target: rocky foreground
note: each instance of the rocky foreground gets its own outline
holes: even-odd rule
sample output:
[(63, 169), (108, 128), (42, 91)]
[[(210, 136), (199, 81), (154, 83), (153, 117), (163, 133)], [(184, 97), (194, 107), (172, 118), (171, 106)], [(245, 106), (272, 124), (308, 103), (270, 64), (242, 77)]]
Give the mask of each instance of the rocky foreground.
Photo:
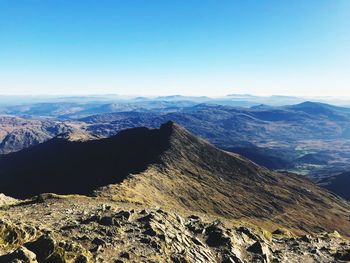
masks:
[(154, 207), (146, 207), (140, 204), (115, 202), (106, 199), (80, 196), (61, 196), (44, 194), (32, 199), (1, 207), (0, 236), (0, 262), (27, 262), (31, 263), (40, 262), (50, 263), (71, 262), (79, 263), (92, 262), (173, 262), (177, 263), (188, 262), (343, 262), (350, 261), (350, 242), (340, 236), (337, 232), (331, 233), (321, 233), (316, 236), (303, 235), (299, 236), (294, 235), (283, 229), (277, 229), (271, 233), (255, 226), (222, 218), (215, 218), (204, 215), (183, 214)]

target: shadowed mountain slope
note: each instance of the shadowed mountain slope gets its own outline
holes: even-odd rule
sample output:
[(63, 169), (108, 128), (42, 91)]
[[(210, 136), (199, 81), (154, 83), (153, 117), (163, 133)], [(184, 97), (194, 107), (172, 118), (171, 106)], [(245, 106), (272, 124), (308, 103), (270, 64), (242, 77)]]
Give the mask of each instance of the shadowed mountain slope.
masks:
[(323, 181), (331, 181), (327, 184), (325, 184), (325, 187), (331, 191), (337, 192), (339, 196), (340, 196), (348, 200), (350, 200), (350, 189), (349, 191), (350, 183), (350, 172), (346, 172), (341, 174), (333, 176), (332, 178), (328, 178)]
[(43, 144), (3, 157), (0, 161), (0, 172), (4, 182), (0, 187), (0, 192), (17, 197), (26, 197), (43, 192), (70, 193), (89, 193), (94, 189), (99, 188), (94, 194), (116, 200), (153, 205), (186, 212), (199, 212), (232, 219), (249, 221), (273, 228), (277, 225), (282, 225), (296, 232), (316, 232), (337, 230), (350, 237), (349, 204), (301, 177), (291, 174), (275, 173), (261, 167), (238, 155), (225, 152), (198, 138), (176, 124), (169, 122), (154, 130), (143, 128), (126, 130), (110, 138), (84, 142), (73, 142), (57, 138)]
[(115, 136), (105, 139), (84, 142), (78, 141), (72, 141), (65, 137), (57, 137), (45, 143), (14, 153), (0, 157), (0, 177), (2, 178), (1, 191), (9, 195), (21, 198), (25, 198), (45, 192), (53, 192), (63, 194), (75, 193), (86, 194), (90, 193), (98, 187), (113, 183), (117, 183), (121, 181), (130, 173), (138, 173), (146, 169), (149, 164), (157, 162), (159, 156), (168, 146), (168, 132), (164, 127), (160, 130), (149, 130), (145, 128), (137, 128), (127, 131), (121, 132)]
[(281, 156), (268, 149), (254, 146), (255, 145), (244, 145), (240, 146), (228, 148), (223, 149), (230, 152), (239, 154), (245, 157), (259, 165), (273, 170), (278, 169), (285, 169), (289, 167), (290, 166), (290, 162), (289, 162)]

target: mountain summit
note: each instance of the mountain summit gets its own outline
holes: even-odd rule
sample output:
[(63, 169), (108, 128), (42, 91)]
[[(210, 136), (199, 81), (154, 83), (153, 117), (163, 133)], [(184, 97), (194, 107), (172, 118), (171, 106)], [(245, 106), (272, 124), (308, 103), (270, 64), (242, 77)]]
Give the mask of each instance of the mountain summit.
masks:
[(19, 198), (25, 198), (46, 192), (65, 194), (76, 193), (97, 195), (115, 200), (136, 202), (154, 206), (160, 206), (172, 210), (198, 212), (233, 219), (242, 219), (268, 227), (283, 226), (295, 232), (316, 232), (336, 230), (350, 237), (350, 223), (348, 219), (350, 208), (346, 202), (297, 175), (272, 172), (238, 155), (222, 151), (205, 141), (196, 137), (182, 127), (172, 122), (167, 122), (158, 129), (137, 128), (125, 130), (110, 138), (90, 141), (70, 141), (63, 138), (55, 138), (45, 143), (0, 158), (0, 175), (3, 179), (0, 191), (7, 195)]

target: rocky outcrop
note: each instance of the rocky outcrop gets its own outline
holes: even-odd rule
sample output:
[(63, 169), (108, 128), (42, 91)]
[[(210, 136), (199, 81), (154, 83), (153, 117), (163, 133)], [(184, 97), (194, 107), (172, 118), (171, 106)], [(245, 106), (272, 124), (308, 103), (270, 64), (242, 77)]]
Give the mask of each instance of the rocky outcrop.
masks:
[(349, 258), (350, 245), (349, 241), (334, 233), (327, 233), (310, 236), (292, 236), (286, 235), (281, 231), (277, 231), (273, 234), (254, 226), (228, 220), (211, 217), (194, 215), (184, 215), (159, 208), (149, 208), (136, 205), (108, 202), (104, 200), (82, 197), (62, 197), (50, 198), (34, 201), (18, 206), (10, 207), (4, 216), (6, 220), (1, 221), (0, 263), (5, 262), (47, 262), (74, 262), (78, 263), (95, 262), (207, 262), (235, 262), (239, 263), (258, 262), (340, 262), (345, 261)]
[(14, 198), (10, 197), (7, 196), (1, 193), (0, 194), (0, 207), (13, 204), (17, 202), (18, 200)]
[(4, 256), (0, 257), (0, 262), (3, 263), (38, 263), (35, 253), (29, 250), (24, 247), (20, 247), (18, 248), (12, 252)]

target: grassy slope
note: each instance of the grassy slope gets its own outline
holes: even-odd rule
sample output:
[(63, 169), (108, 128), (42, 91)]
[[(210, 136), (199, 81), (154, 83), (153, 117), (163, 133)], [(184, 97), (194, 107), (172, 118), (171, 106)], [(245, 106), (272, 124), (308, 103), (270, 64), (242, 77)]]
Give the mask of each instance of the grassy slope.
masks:
[(144, 172), (129, 178), (119, 185), (112, 185), (101, 190), (100, 195), (111, 196), (116, 200), (125, 200), (161, 206), (176, 210), (191, 212), (196, 212), (222, 216), (228, 218), (256, 222), (266, 227), (273, 228), (277, 225), (281, 225), (297, 232), (316, 232), (337, 230), (345, 235), (350, 236), (350, 223), (347, 217), (350, 213), (349, 204), (305, 179), (292, 174), (273, 173), (237, 155), (233, 155), (219, 150), (204, 141), (198, 139), (179, 126), (174, 125), (172, 134), (170, 138), (171, 146), (162, 156), (162, 163), (152, 165)]

